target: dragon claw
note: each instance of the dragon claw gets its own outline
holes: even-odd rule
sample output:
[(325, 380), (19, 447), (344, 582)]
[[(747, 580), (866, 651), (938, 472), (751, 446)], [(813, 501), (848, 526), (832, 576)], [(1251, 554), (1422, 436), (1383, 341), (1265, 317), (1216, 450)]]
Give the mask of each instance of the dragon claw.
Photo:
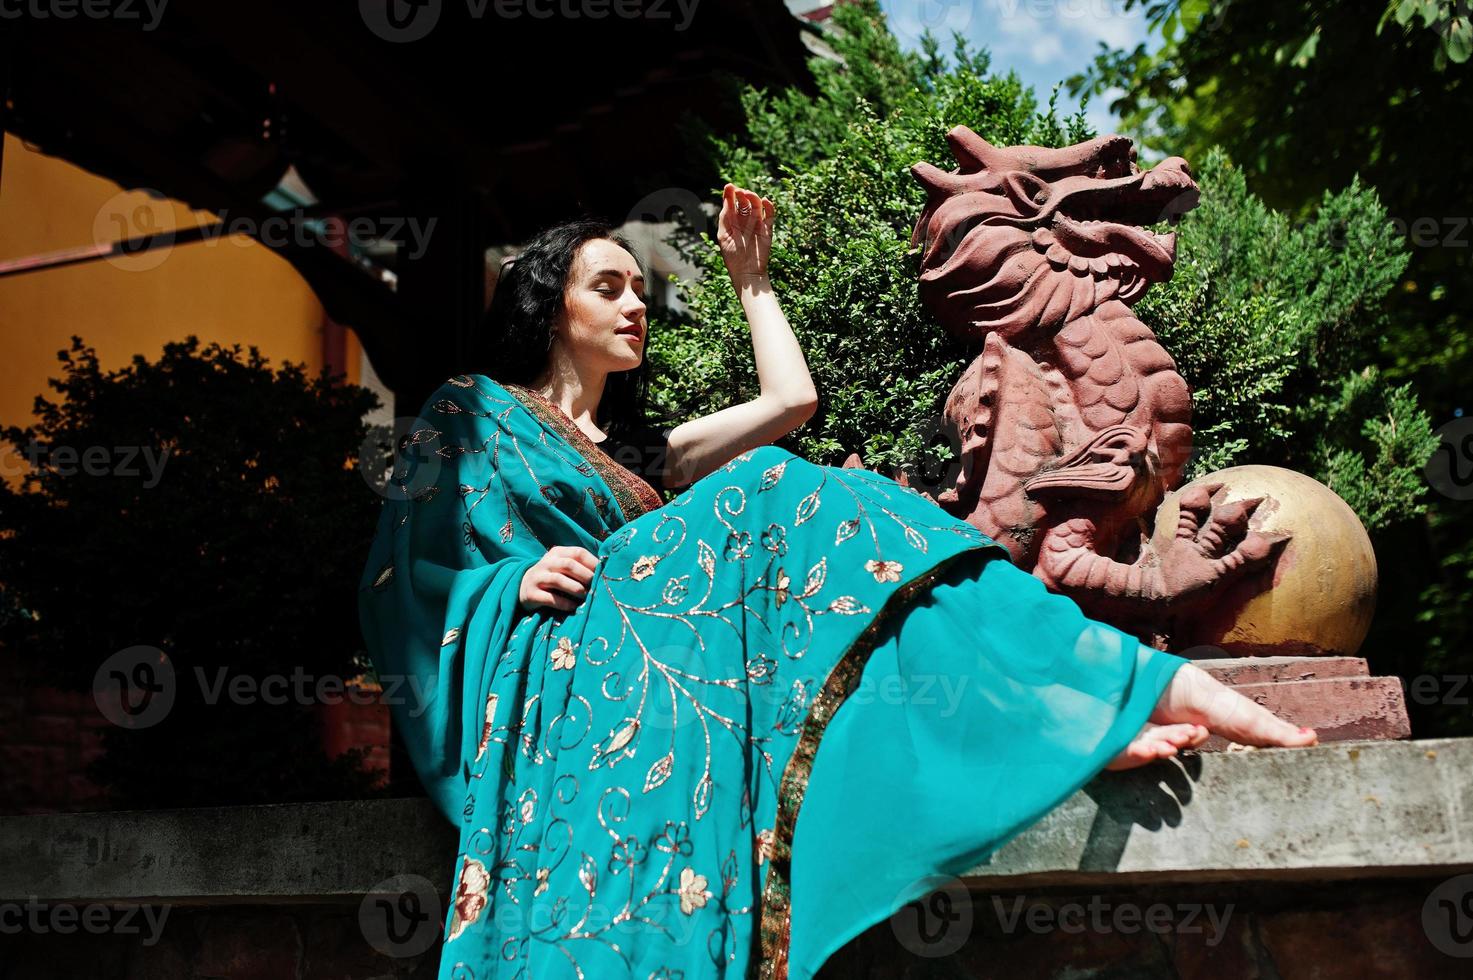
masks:
[[(1210, 509), (1212, 503), (1211, 496), (1211, 491), (1207, 485), (1200, 485), (1184, 490), (1179, 499), (1179, 506), (1182, 511), (1204, 511)], [(1222, 486), (1219, 484), (1215, 484), (1212, 489)]]
[(1253, 531), (1248, 534), (1234, 551), (1242, 557), (1245, 565), (1265, 561), (1275, 555), (1293, 536), (1284, 531), (1270, 534)]
[(1259, 501), (1237, 501), (1219, 506), (1214, 510), (1213, 523), (1218, 529), (1225, 531), (1244, 530), (1247, 524), (1261, 498)]
[(1190, 487), (1179, 496), (1178, 543), (1161, 555), (1164, 593), (1177, 603), (1203, 601), (1239, 575), (1272, 561), (1292, 536), (1287, 532), (1264, 532), (1250, 528), (1250, 520), (1267, 498), (1259, 496), (1230, 501), (1226, 499), (1230, 491), (1221, 482)]

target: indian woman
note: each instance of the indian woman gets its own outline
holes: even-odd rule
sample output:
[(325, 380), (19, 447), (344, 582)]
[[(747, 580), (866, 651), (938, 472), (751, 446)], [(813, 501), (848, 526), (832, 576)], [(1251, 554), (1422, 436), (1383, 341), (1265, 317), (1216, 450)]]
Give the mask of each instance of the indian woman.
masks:
[(716, 239), (748, 320), (760, 391), (752, 400), (666, 428), (645, 415), (647, 324), (644, 277), (634, 252), (608, 225), (578, 220), (541, 233), (503, 271), (484, 327), (484, 358), (434, 392), (407, 435), (360, 588), (362, 630), (380, 675), (412, 679), (418, 703), (393, 706), (394, 721), (427, 792), (460, 833), (439, 972), (443, 979), (809, 977), (845, 942), (930, 890), (938, 877), (965, 873), (1104, 769), (1142, 765), (1199, 745), (1212, 731), (1249, 746), (1313, 745), (1316, 733), (1287, 723), (1180, 659), (1092, 619), (1011, 562), (1005, 549), (915, 491), (869, 470), (815, 465), (771, 444), (810, 419), (818, 400), (810, 374), (767, 276), (774, 203), (728, 183)]

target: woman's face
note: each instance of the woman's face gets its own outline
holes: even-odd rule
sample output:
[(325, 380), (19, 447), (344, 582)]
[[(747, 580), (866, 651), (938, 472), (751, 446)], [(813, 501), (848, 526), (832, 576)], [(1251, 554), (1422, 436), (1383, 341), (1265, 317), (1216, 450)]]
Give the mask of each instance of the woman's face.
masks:
[(613, 372), (634, 369), (642, 362), (648, 330), (645, 317), (644, 280), (632, 255), (611, 240), (595, 239), (584, 243), (575, 257), (565, 286), (563, 308), (555, 323), (557, 341), (576, 362)]

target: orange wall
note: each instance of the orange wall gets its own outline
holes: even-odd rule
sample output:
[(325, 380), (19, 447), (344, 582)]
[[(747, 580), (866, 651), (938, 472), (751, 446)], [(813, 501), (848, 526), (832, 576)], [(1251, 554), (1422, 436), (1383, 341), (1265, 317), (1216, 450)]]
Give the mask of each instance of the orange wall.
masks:
[[(287, 262), (246, 236), (234, 235), (134, 255), (0, 278), (0, 424), (28, 425), (35, 395), (56, 396), (45, 380), (62, 372), (55, 353), (69, 346), (72, 333), (96, 349), (103, 370), (125, 367), (135, 353), (156, 361), (165, 343), (196, 333), (203, 343), (257, 345), (274, 366), (285, 360), (305, 363), (311, 375), (322, 365), (322, 308), (306, 283)], [(155, 229), (188, 227), (216, 220), (209, 212), (194, 212), (178, 202), (153, 199), (142, 190), (128, 191), (59, 159), (32, 150), (7, 133), (0, 177), (0, 261), (145, 234)], [(358, 366), (351, 349), (349, 365)]]

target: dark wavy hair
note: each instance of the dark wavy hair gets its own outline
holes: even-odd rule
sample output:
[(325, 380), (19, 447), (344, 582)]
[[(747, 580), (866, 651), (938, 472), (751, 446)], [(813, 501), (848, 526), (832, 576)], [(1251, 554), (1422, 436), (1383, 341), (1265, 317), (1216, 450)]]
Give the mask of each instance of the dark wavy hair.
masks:
[[(591, 240), (609, 240), (630, 252), (640, 266), (644, 265), (632, 246), (606, 222), (591, 218), (582, 218), (547, 228), (533, 238), (501, 275), (472, 350), (473, 370), (499, 381), (529, 386), (547, 367), (550, 337), (554, 321), (563, 306), (565, 289), (577, 250)], [(620, 438), (649, 423), (649, 360), (647, 354), (637, 368), (609, 374), (598, 410), (598, 425), (606, 426), (610, 439)], [(645, 351), (649, 349), (650, 334), (646, 332)]]

